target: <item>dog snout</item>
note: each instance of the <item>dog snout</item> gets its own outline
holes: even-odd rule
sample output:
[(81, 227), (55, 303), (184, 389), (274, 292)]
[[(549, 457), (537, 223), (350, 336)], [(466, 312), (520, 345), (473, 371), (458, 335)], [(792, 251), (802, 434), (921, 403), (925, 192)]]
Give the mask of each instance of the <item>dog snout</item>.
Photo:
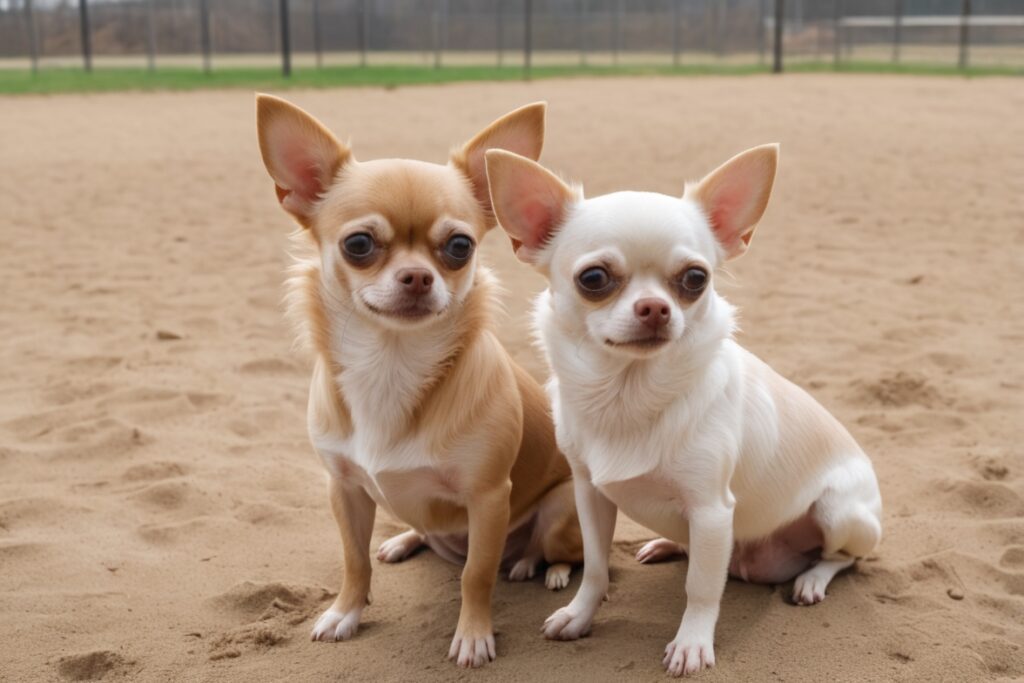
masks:
[(669, 323), (671, 315), (671, 310), (669, 305), (664, 299), (653, 297), (638, 299), (634, 305), (634, 313), (637, 319), (645, 326), (654, 331), (656, 331), (664, 327)]
[(405, 268), (400, 270), (396, 274), (396, 278), (401, 285), (405, 293), (415, 296), (423, 295), (430, 291), (434, 278), (433, 274), (427, 268)]

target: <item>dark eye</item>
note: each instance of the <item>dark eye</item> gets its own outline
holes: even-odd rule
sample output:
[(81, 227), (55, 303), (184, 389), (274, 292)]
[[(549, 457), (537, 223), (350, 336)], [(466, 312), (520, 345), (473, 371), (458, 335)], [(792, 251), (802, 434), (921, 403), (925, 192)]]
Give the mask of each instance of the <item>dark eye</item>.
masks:
[(442, 249), (442, 254), (445, 261), (449, 268), (456, 269), (464, 265), (468, 260), (473, 252), (474, 244), (470, 238), (464, 235), (455, 235), (448, 240), (444, 245)]
[(342, 241), (342, 250), (347, 259), (354, 263), (364, 263), (374, 252), (376, 245), (372, 236), (369, 233), (361, 232), (349, 236)]
[(605, 294), (610, 291), (614, 284), (612, 277), (604, 267), (595, 266), (586, 269), (579, 273), (576, 278), (578, 288), (586, 296), (593, 298), (595, 295), (600, 296)]
[(692, 267), (683, 272), (677, 281), (682, 294), (689, 296), (695, 296), (700, 294), (706, 286), (708, 278), (708, 274), (704, 269), (696, 267)]

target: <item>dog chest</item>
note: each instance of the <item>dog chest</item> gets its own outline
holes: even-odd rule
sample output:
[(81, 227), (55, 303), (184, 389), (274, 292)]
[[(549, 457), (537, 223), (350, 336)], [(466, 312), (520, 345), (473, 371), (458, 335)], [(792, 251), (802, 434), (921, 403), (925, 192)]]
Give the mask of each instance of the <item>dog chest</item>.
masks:
[(389, 448), (372, 449), (375, 455), (369, 455), (371, 450), (359, 444), (357, 439), (350, 438), (342, 440), (313, 436), (313, 442), (331, 476), (364, 489), (376, 503), (395, 517), (421, 530), (456, 530), (465, 528), (465, 514), (462, 504), (463, 478), (458, 468), (451, 464), (445, 464), (430, 455), (424, 446), (416, 440), (405, 440)]

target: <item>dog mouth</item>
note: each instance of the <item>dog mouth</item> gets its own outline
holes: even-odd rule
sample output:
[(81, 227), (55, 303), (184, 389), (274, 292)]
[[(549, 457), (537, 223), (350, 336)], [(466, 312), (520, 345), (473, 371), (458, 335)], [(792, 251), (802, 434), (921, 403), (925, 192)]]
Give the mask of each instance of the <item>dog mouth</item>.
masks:
[(616, 341), (605, 338), (604, 343), (608, 347), (646, 352), (657, 350), (668, 344), (670, 340), (668, 337), (657, 335), (653, 336), (633, 339), (625, 341)]
[(416, 303), (409, 305), (391, 308), (387, 309), (381, 308), (363, 300), (364, 305), (372, 312), (376, 315), (402, 320), (411, 321), (418, 321), (426, 318), (432, 315), (439, 316), (444, 313), (444, 309), (437, 311), (432, 310), (430, 307), (422, 303)]

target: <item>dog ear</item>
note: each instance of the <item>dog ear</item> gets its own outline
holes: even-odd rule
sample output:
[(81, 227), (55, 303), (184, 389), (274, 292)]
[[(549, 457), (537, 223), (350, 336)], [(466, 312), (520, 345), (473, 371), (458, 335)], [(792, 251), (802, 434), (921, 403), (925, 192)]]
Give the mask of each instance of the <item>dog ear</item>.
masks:
[(738, 257), (746, 251), (758, 222), (764, 213), (774, 181), (779, 155), (779, 144), (770, 144), (753, 148), (737, 155), (708, 175), (693, 187), (688, 186), (684, 195), (697, 201), (704, 209), (716, 238), (725, 250), (727, 260)]
[(538, 256), (561, 222), (569, 205), (576, 197), (576, 193), (555, 175), (537, 163), (518, 155), (502, 150), (492, 150), (486, 153), (486, 170), (490, 185), (491, 200), (498, 222), (511, 238), (514, 251), (520, 260), (536, 265)]
[(257, 94), (257, 129), (260, 149), (265, 166), (275, 183), (277, 196), (283, 208), (291, 214), (306, 228), (311, 226), (313, 207), (318, 198), (329, 188), (341, 166), (352, 158), (350, 150), (336, 139), (319, 121), (296, 106), (282, 99), (264, 94)]
[(487, 212), (488, 226), (493, 225), (493, 214), (486, 170), (485, 155), (489, 149), (501, 149), (510, 151), (536, 161), (542, 150), (544, 135), (546, 102), (537, 102), (512, 111), (495, 121), (450, 155), (452, 164), (462, 171), (470, 181), (477, 199)]

